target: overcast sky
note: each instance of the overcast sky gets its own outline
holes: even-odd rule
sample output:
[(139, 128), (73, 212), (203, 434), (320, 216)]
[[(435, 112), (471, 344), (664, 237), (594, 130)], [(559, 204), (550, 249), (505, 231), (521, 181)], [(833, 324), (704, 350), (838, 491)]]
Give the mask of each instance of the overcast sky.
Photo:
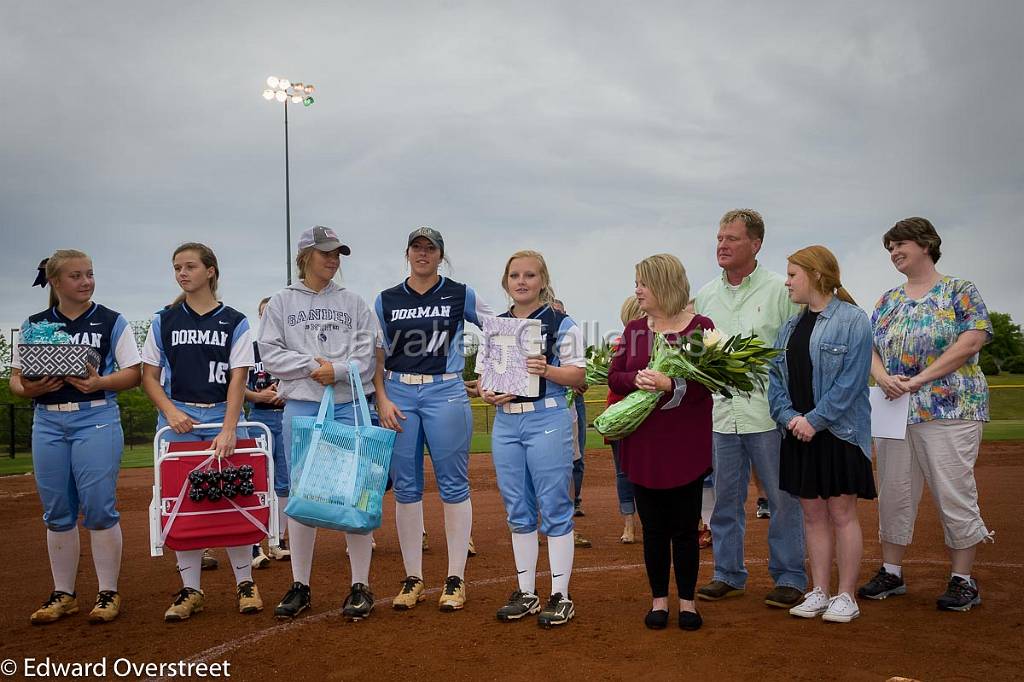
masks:
[(283, 105), (260, 98), (268, 74), (316, 84), (316, 105), (290, 107), (292, 232), (317, 223), (334, 227), (354, 252), (343, 263), (343, 283), (368, 300), (403, 278), (405, 237), (419, 224), (443, 232), (455, 279), (471, 284), (493, 305), (505, 304), (499, 281), (506, 257), (521, 247), (541, 250), (548, 259), (556, 291), (576, 319), (614, 329), (621, 301), (632, 292), (635, 262), (655, 252), (675, 253), (687, 268), (694, 290), (717, 274), (713, 245), (720, 215), (732, 207), (754, 207), (766, 217), (767, 236), (761, 264), (781, 273), (788, 252), (819, 242), (838, 253), (847, 289), (869, 310), (883, 291), (901, 282), (879, 240), (895, 220), (917, 214), (932, 219), (944, 241), (940, 271), (974, 280), (989, 306), (1023, 322), (1021, 217), (1024, 175), (1023, 3), (1017, 2), (475, 2), (175, 3), (5, 1), (0, 22), (0, 72), (4, 94), (0, 140), (0, 321), (6, 329), (46, 306), (44, 292), (30, 288), (38, 261), (58, 248), (82, 248), (94, 258), (98, 300), (134, 319), (143, 319), (178, 294), (169, 259), (176, 244), (194, 239), (211, 245), (220, 257), (223, 301), (253, 316), (258, 299), (279, 289), (285, 280)]

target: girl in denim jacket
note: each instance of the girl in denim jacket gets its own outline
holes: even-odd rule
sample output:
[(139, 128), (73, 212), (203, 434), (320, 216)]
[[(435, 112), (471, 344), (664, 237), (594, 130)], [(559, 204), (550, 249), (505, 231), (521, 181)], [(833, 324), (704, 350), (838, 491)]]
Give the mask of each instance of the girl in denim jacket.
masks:
[[(854, 596), (862, 550), (862, 534), (857, 515), (857, 499), (874, 499), (876, 494), (871, 464), (870, 411), (867, 386), (871, 356), (871, 328), (867, 317), (840, 283), (839, 267), (835, 256), (824, 246), (809, 246), (789, 256), (786, 284), (791, 300), (806, 307), (781, 328), (776, 346), (787, 349), (773, 363), (770, 377), (769, 398), (772, 417), (784, 431), (780, 465), (780, 488), (800, 498), (813, 584), (803, 601), (789, 611), (794, 616), (812, 618), (820, 615), (828, 622), (849, 622), (860, 615)], [(839, 583), (837, 596), (828, 596), (834, 546), (839, 565)]]

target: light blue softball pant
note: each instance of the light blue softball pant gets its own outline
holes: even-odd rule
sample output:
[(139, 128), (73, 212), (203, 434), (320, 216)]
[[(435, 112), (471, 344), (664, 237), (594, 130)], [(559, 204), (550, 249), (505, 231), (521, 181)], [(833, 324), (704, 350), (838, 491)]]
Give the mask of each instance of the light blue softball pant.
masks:
[(92, 407), (89, 402), (79, 404), (82, 409), (70, 412), (50, 411), (40, 404), (35, 407), (32, 435), (33, 472), (44, 511), (42, 518), (48, 529), (57, 532), (69, 531), (76, 527), (80, 509), (84, 516), (83, 526), (91, 530), (102, 530), (113, 527), (120, 521), (116, 506), (116, 488), (124, 441), (118, 405), (113, 399), (102, 406)]
[(247, 420), (264, 424), (269, 429), (273, 439), (272, 450), (274, 465), (274, 485), (275, 493), (279, 496), (285, 496), (289, 495), (290, 480), (289, 476), (290, 468), (290, 461), (284, 447), (283, 424), (283, 410), (263, 410), (253, 408)]
[(394, 379), (387, 379), (386, 389), (388, 397), (407, 418), (399, 422), (403, 430), (396, 437), (390, 471), (396, 502), (410, 504), (422, 500), (424, 485), (423, 477), (424, 461), (422, 433), (429, 445), (431, 461), (442, 501), (451, 504), (463, 502), (470, 497), (468, 462), (472, 425), (472, 415), (468, 398), (461, 378), (422, 384), (406, 384)]
[[(227, 402), (213, 404), (211, 407), (199, 407), (172, 399), (173, 404), (181, 411), (199, 423), (223, 423), (226, 413)], [(220, 428), (206, 428), (204, 429), (197, 429), (181, 434), (170, 430), (161, 434), (161, 440), (169, 442), (196, 442), (213, 440), (220, 432)], [(244, 427), (238, 427), (236, 431), (236, 438), (240, 439), (249, 438), (248, 430)], [(158, 431), (168, 424), (163, 414), (158, 411), (157, 426)], [(238, 418), (239, 422), (245, 421), (245, 416), (241, 411)]]
[(492, 431), (492, 453), (497, 480), (507, 515), (508, 525), (513, 533), (530, 533), (537, 530), (538, 510), (541, 516), (540, 532), (552, 537), (559, 537), (574, 531), (573, 512), (573, 421), (563, 398), (547, 398), (537, 402), (556, 401), (557, 406), (519, 414), (509, 414), (498, 408)]

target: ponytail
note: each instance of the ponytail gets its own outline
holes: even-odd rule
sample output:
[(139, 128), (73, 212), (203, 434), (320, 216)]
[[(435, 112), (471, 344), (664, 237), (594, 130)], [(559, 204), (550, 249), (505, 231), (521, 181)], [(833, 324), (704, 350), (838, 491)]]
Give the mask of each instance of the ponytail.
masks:
[(853, 298), (844, 287), (840, 284), (837, 288), (835, 292), (836, 297), (843, 301), (852, 305), (857, 305)]

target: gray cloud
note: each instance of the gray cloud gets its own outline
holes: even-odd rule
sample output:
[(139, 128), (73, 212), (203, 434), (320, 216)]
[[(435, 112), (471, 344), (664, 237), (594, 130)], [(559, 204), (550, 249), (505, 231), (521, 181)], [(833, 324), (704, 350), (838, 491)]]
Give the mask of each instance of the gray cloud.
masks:
[(648, 254), (669, 251), (682, 257), (695, 288), (716, 275), (713, 252), (718, 217), (728, 208), (751, 205), (765, 213), (769, 232), (762, 262), (781, 272), (786, 254), (809, 243), (825, 243), (838, 253), (849, 288), (865, 308), (898, 280), (878, 238), (897, 218), (918, 214), (932, 218), (946, 242), (941, 270), (975, 280), (991, 308), (1024, 318), (1016, 277), (1021, 239), (1009, 221), (1021, 212), (1024, 96), (1017, 84), (1022, 54), (1016, 34), (1024, 15), (1019, 3), (731, 3), (728, 7), (606, 3), (326, 3), (286, 12), (272, 3), (73, 4), (42, 2), (9, 7), (0, 30), (0, 76), (17, 94), (7, 98), (0, 149), (0, 224), (7, 247), (0, 251), (0, 322), (14, 324), (43, 306), (44, 296), (26, 291), (37, 260), (58, 247), (76, 246), (93, 254), (99, 280), (97, 299), (133, 318), (143, 318), (177, 294), (168, 261), (176, 243), (196, 239), (211, 243), (222, 260), (224, 301), (252, 315), (258, 298), (279, 288), (284, 280), (283, 130), (280, 107), (260, 99), (263, 78), (272, 74), (313, 82), (319, 90), (315, 106), (290, 110), (293, 234), (313, 223), (331, 224), (352, 244), (354, 255), (343, 264), (345, 283), (368, 299), (403, 276), (404, 235), (420, 223), (443, 230), (458, 278), (473, 284), (490, 301), (503, 302), (498, 280), (507, 254), (527, 246), (545, 252), (559, 293), (575, 317), (614, 327), (620, 302), (632, 290), (633, 264)]

